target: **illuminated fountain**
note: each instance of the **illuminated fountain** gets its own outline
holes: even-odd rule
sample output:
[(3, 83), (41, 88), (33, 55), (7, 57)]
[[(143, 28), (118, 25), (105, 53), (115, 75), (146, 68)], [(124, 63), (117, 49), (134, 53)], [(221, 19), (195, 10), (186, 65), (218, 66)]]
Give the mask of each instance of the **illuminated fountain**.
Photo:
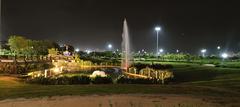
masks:
[(122, 57), (121, 68), (127, 71), (128, 68), (131, 64), (131, 59), (132, 59), (130, 51), (130, 41), (128, 28), (127, 21), (125, 18), (123, 26), (122, 42)]

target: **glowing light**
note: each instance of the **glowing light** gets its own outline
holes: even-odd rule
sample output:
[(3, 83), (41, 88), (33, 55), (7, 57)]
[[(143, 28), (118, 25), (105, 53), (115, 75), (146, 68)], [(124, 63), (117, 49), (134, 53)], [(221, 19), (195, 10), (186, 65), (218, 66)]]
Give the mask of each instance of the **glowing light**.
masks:
[(162, 29), (159, 27), (155, 27), (156, 32), (157, 31), (160, 31)]
[(159, 50), (160, 54), (161, 53), (165, 51), (162, 49)]
[(81, 50), (78, 48), (74, 50), (77, 52), (79, 52)]
[(205, 57), (205, 53), (208, 51), (206, 49), (202, 49), (201, 52), (203, 57)]
[(176, 52), (179, 53), (179, 50), (177, 48)]
[(112, 47), (112, 44), (108, 44), (108, 48), (111, 49), (112, 49), (113, 45)]
[(91, 50), (88, 49), (84, 51), (87, 53), (88, 54), (92, 53), (91, 52)]
[(227, 53), (223, 53), (222, 52), (221, 57), (225, 59), (228, 58), (229, 55)]
[(201, 52), (202, 53), (206, 53), (208, 51), (206, 49), (202, 49)]
[(216, 48), (219, 50), (222, 48), (219, 46)]
[(46, 79), (48, 75), (47, 74), (48, 70), (46, 68), (44, 72), (44, 76)]

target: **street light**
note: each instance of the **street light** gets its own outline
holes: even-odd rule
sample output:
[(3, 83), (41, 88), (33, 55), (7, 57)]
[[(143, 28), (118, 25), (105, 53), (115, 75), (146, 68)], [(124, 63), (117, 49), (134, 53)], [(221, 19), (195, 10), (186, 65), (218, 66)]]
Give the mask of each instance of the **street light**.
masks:
[(158, 55), (163, 53), (165, 51), (163, 49), (159, 49)]
[(113, 44), (108, 44), (108, 49), (111, 50), (113, 46), (111, 45)]
[(226, 53), (222, 53), (221, 57), (224, 59), (228, 58), (229, 55)]
[(160, 49), (159, 52), (161, 53), (165, 50), (162, 49)]
[(155, 27), (155, 31), (157, 32), (157, 47), (156, 51), (157, 49), (156, 53), (158, 56), (158, 39), (159, 31), (161, 31), (161, 27)]
[(216, 48), (219, 50), (222, 48), (219, 46)]
[(205, 53), (208, 51), (206, 49), (202, 49), (201, 52), (203, 57), (205, 57)]

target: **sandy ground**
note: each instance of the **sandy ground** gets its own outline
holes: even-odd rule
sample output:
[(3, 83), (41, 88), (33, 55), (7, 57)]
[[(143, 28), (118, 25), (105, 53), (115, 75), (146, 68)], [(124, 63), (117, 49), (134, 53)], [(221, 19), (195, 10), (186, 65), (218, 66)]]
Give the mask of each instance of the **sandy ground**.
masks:
[(150, 95), (134, 94), (132, 95), (128, 94), (126, 95), (106, 95), (102, 96), (98, 95), (82, 96), (68, 96), (48, 97), (43, 98), (25, 99), (16, 99), (6, 100), (0, 101), (0, 107), (221, 107), (221, 104), (215, 103), (210, 102), (203, 99), (189, 96), (168, 95)]

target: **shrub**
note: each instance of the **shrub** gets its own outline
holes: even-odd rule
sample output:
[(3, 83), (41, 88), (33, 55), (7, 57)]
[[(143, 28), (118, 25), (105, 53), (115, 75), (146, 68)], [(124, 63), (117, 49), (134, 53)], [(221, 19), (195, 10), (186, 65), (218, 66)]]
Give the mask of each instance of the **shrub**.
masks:
[(104, 77), (96, 76), (96, 77), (92, 79), (92, 83), (95, 84), (110, 84), (114, 82), (112, 80), (111, 77), (107, 76), (108, 77)]
[(45, 85), (49, 85), (54, 84), (53, 80), (54, 82), (54, 79), (41, 77), (37, 77), (32, 79), (27, 80), (28, 83), (39, 84)]
[(172, 69), (174, 67), (172, 65), (168, 64), (164, 65), (160, 64), (144, 64), (139, 63), (135, 64), (131, 67), (134, 67), (138, 70), (136, 71), (141, 71), (139, 70), (143, 69), (147, 67), (152, 68), (158, 70), (168, 69)]
[(91, 81), (90, 77), (86, 76), (76, 76), (70, 77), (65, 76), (61, 77), (53, 78), (37, 77), (32, 79), (27, 80), (28, 83), (38, 84), (47, 85), (69, 85), (76, 84), (74, 85), (79, 84), (90, 84)]
[(149, 67), (157, 70), (168, 69), (174, 68), (173, 67), (173, 66), (169, 64), (164, 65), (158, 64), (153, 64)]
[(82, 76), (84, 75), (80, 76), (74, 76), (70, 78), (71, 80), (70, 79), (70, 84), (90, 84), (91, 80), (90, 77), (86, 76)]
[(58, 85), (70, 85), (70, 83), (71, 77), (70, 77), (65, 76), (56, 78), (52, 81), (49, 82), (56, 82), (53, 84)]

